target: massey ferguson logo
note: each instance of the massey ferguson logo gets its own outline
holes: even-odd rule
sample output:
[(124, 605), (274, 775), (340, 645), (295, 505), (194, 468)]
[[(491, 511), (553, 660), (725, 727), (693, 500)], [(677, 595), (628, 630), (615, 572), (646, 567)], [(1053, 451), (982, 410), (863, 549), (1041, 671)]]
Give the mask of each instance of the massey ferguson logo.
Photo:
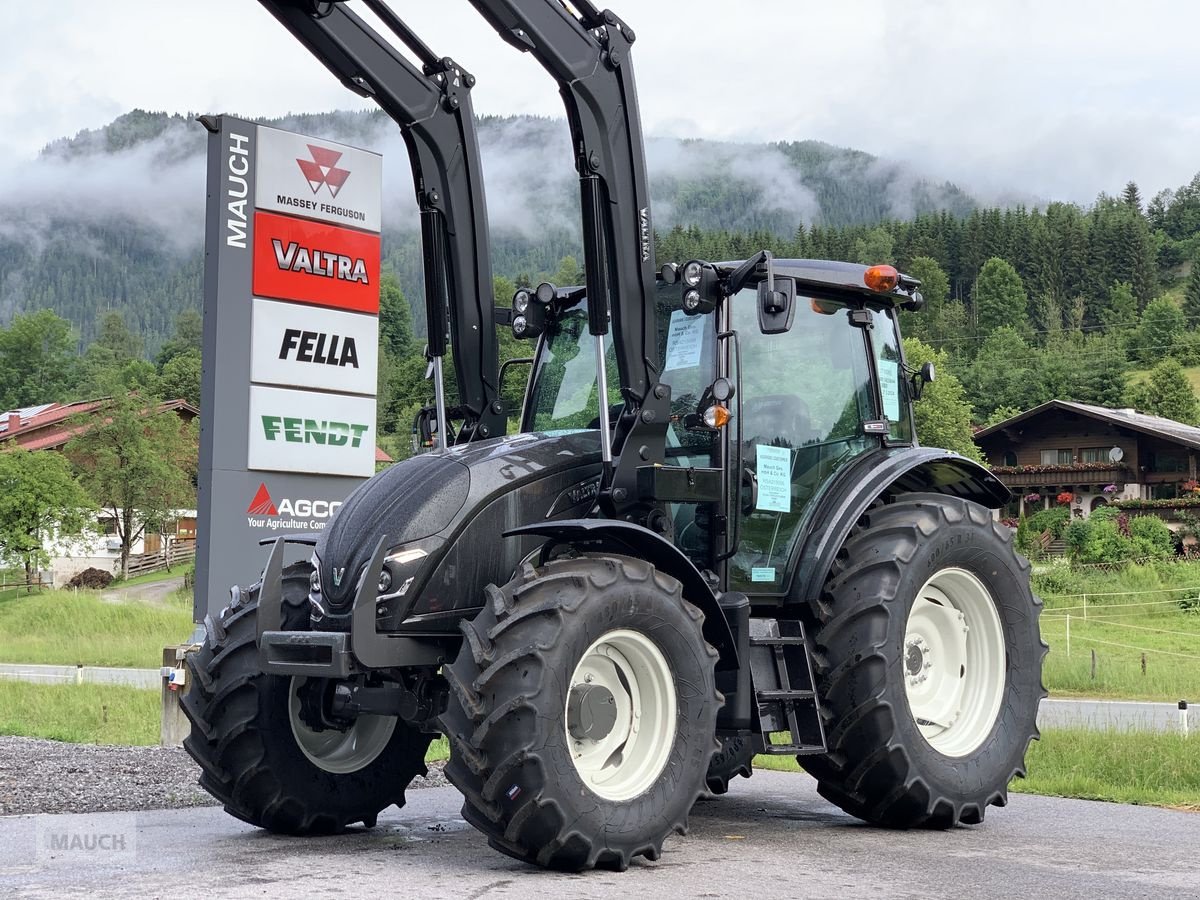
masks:
[(342, 502), (335, 501), (282, 498), (276, 505), (265, 483), (261, 483), (247, 509), (248, 523), (251, 527), (261, 527), (276, 529), (282, 527), (294, 529), (322, 530), (326, 525), (326, 520), (332, 517)]
[(277, 266), (281, 270), (317, 275), (344, 281), (357, 282), (365, 285), (369, 284), (365, 260), (317, 249), (309, 249), (293, 241), (285, 245), (279, 238), (273, 238), (272, 242)]
[(297, 158), (296, 161), (315, 195), (323, 185), (328, 188), (331, 196), (335, 197), (351, 174), (349, 170), (337, 167), (337, 163), (344, 153), (313, 145), (307, 144), (312, 159)]

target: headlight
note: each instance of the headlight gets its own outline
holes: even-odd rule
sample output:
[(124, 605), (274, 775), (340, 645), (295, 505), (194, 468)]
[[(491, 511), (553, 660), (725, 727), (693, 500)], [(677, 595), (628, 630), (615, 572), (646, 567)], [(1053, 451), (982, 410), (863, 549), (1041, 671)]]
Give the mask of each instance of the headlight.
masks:
[(685, 310), (690, 312), (696, 310), (700, 305), (700, 296), (698, 291), (691, 289), (684, 293), (683, 300), (683, 305)]
[(694, 260), (686, 263), (682, 270), (682, 277), (685, 284), (689, 287), (695, 288), (700, 284), (702, 275), (702, 266), (700, 262)]
[(519, 314), (524, 314), (528, 308), (530, 300), (530, 294), (526, 291), (518, 291), (515, 295), (513, 301), (513, 310)]
[(392, 575), (386, 566), (381, 571), (378, 583), (378, 594), (386, 594), (389, 590), (392, 584)]
[(514, 336), (521, 337), (527, 329), (527, 319), (522, 315), (516, 315), (513, 320), (511, 325)]

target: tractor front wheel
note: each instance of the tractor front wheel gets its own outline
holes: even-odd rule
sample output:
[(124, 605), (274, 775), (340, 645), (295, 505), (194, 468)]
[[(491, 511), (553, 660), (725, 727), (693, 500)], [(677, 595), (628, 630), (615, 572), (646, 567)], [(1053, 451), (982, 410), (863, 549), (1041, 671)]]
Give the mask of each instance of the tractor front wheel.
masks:
[(715, 718), (722, 699), (715, 686), (716, 651), (703, 640), (701, 611), (683, 599), (679, 583), (642, 560), (616, 556), (582, 556), (524, 569), (503, 588), (487, 587), (485, 608), (463, 628), (465, 639), (454, 665), (443, 670), (452, 689), (442, 724), (452, 746), (446, 776), (464, 795), (463, 817), (487, 835), (491, 846), (516, 858), (550, 868), (577, 871), (598, 866), (623, 869), (639, 854), (656, 860), (668, 834), (685, 832), (688, 812), (705, 787), (705, 776), (715, 748)]

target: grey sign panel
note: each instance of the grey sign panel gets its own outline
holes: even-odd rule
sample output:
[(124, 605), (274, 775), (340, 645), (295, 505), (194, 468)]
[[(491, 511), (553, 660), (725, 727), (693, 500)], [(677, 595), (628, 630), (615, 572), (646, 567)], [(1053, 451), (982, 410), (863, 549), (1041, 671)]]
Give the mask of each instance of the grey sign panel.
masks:
[[(254, 300), (253, 289), (256, 205), (264, 177), (277, 195), (287, 183), (297, 196), (320, 190), (341, 201), (329, 216), (358, 214), (373, 216), (368, 225), (378, 228), (379, 157), (339, 145), (267, 129), (229, 115), (201, 119), (209, 131), (204, 292), (202, 399), (194, 617), (198, 621), (226, 605), (229, 586), (257, 581), (267, 554), (259, 540), (286, 534), (314, 534), (325, 528), (339, 505), (364, 478), (314, 472), (369, 475), (374, 465), (375, 417), (373, 386), (377, 352), (377, 324), (369, 313), (356, 318), (274, 300)], [(274, 461), (258, 459), (257, 468), (289, 471), (249, 471), (250, 455), (263, 455), (251, 445), (252, 397), (285, 394), (302, 413), (280, 412), (278, 427), (263, 433), (278, 445)], [(259, 305), (259, 330), (283, 322), (278, 346), (257, 348), (262, 359), (254, 361), (254, 308)], [(251, 385), (255, 365), (263, 381), (296, 385), (308, 391)], [(268, 161), (259, 158), (266, 131), (274, 151)], [(289, 559), (307, 558), (311, 550), (301, 545), (290, 551)], [(295, 354), (287, 353), (289, 329), (295, 332)], [(370, 375), (370, 385), (354, 374), (362, 369)], [(344, 195), (330, 186), (348, 186)], [(331, 363), (334, 344), (341, 348)], [(341, 412), (354, 412), (353, 423)], [(353, 337), (354, 353), (346, 350)]]

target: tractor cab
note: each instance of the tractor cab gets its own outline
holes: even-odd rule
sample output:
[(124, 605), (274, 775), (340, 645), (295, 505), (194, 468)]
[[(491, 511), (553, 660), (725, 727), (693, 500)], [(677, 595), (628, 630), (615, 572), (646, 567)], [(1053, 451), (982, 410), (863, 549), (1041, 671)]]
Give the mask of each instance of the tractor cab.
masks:
[[(699, 570), (713, 572), (724, 590), (781, 597), (788, 589), (789, 562), (815, 503), (840, 470), (869, 451), (915, 445), (910, 403), (933, 371), (911, 372), (903, 362), (897, 308), (921, 305), (918, 283), (888, 268), (808, 260), (771, 260), (774, 299), (768, 292), (765, 259), (726, 295), (731, 276), (743, 263), (666, 265), (656, 282), (657, 368), (672, 397), (663, 466), (639, 476), (648, 486), (679, 470), (695, 487), (697, 497), (669, 502), (664, 532)], [(599, 428), (598, 380), (584, 289), (542, 286), (536, 291), (518, 290), (510, 318), (516, 336), (538, 340), (521, 421), (521, 431), (553, 434)], [(611, 342), (605, 342), (609, 414), (616, 418), (622, 409)], [(781, 295), (787, 310), (773, 320), (764, 306)]]

